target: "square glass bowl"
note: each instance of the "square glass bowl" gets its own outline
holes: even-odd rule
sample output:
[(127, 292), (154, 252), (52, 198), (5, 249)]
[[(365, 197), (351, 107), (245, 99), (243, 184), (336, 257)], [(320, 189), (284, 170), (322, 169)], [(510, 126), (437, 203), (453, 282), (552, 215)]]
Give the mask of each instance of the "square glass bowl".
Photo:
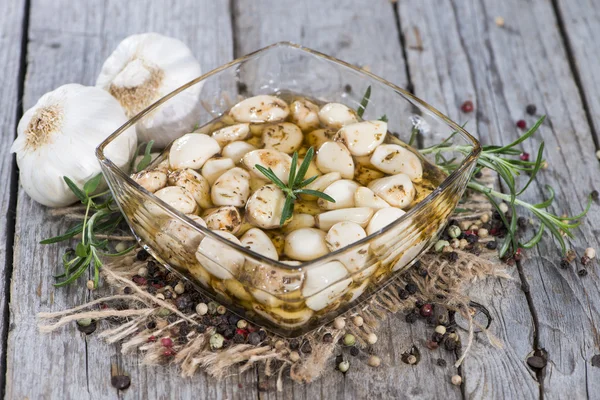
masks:
[[(277, 43), (231, 62), (192, 81), (162, 98), (134, 117), (105, 140), (96, 150), (106, 180), (115, 199), (139, 243), (169, 269), (180, 274), (204, 292), (240, 316), (277, 334), (287, 337), (298, 336), (318, 327), (371, 296), (409, 267), (432, 245), (463, 194), (480, 152), (480, 144), (460, 126), (412, 94), (372, 74), (347, 63), (291, 43)], [(388, 117), (389, 141), (409, 142), (411, 137), (418, 138), (416, 148), (445, 141), (448, 146), (467, 146), (472, 150), (466, 157), (461, 153), (452, 154), (449, 159), (460, 166), (448, 176), (423, 158), (425, 173), (438, 185), (433, 191), (402, 216), (379, 231), (349, 246), (316, 259), (294, 266), (270, 259), (224, 239), (171, 207), (143, 188), (131, 179), (128, 172), (117, 167), (106, 155), (105, 150), (119, 135), (142, 121), (146, 126), (159, 111), (171, 115), (184, 98), (197, 105), (179, 121), (169, 121), (168, 137), (155, 138), (157, 143), (167, 143), (206, 124), (225, 113), (238, 101), (255, 95), (291, 92), (327, 102), (340, 102), (356, 110), (368, 86), (372, 88), (370, 99), (363, 116), (365, 120)], [(333, 275), (324, 271), (358, 251), (368, 253), (368, 261), (362, 270)], [(227, 252), (243, 257), (244, 267), (234, 271), (221, 266), (221, 257)], [(198, 250), (199, 243), (206, 238), (214, 241), (224, 251), (208, 254)], [(166, 160), (167, 149), (154, 160), (150, 168)]]

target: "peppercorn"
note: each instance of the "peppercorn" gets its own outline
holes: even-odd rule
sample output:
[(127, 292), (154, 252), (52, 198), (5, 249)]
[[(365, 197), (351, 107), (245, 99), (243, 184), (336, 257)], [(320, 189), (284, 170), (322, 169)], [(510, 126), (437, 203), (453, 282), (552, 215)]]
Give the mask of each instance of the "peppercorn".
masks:
[(531, 115), (535, 115), (536, 113), (537, 108), (536, 107), (534, 104), (528, 104), (525, 109), (527, 113), (527, 114)]
[(410, 365), (413, 365), (417, 363), (417, 357), (414, 355), (409, 355), (406, 359), (406, 363)]
[(364, 324), (364, 321), (362, 317), (357, 315), (352, 318), (352, 321), (355, 326), (360, 327)]
[(541, 369), (545, 367), (547, 362), (545, 358), (541, 356), (535, 356), (535, 355), (528, 358), (527, 359), (527, 363), (531, 368), (536, 369)]
[(349, 361), (345, 360), (343, 361), (341, 361), (338, 365), (338, 369), (343, 373), (347, 372), (349, 368), (350, 364)]
[(442, 342), (443, 338), (444, 338), (444, 334), (438, 333), (437, 331), (433, 333), (432, 336), (431, 340), (434, 342), (438, 343)]
[(418, 310), (419, 309), (426, 303), (423, 300), (419, 299), (418, 298), (415, 302), (415, 306)]
[(290, 349), (292, 350), (296, 350), (300, 347), (300, 343), (298, 339), (290, 339), (289, 344)]
[(448, 337), (446, 337), (444, 341), (444, 348), (448, 351), (452, 351), (456, 350), (458, 346), (458, 342), (455, 340)]
[(300, 354), (298, 352), (294, 351), (291, 351), (289, 355), (290, 361), (295, 362), (299, 361), (300, 359)]
[(137, 260), (141, 261), (145, 261), (149, 258), (150, 254), (144, 249), (141, 249), (136, 255)]
[(400, 288), (398, 290), (399, 299), (404, 300), (408, 299), (410, 295), (407, 290)]
[(372, 345), (376, 343), (378, 339), (377, 335), (374, 333), (370, 333), (367, 338), (367, 343)]
[(264, 329), (260, 329), (258, 332), (261, 342), (266, 340), (267, 338), (267, 333)]
[(452, 252), (446, 253), (446, 257), (450, 263), (455, 263), (459, 258), (459, 256), (457, 252), (453, 251)]
[(84, 333), (87, 335), (91, 334), (96, 331), (97, 326), (96, 322), (90, 318), (84, 318), (77, 320), (76, 324), (77, 328), (80, 332)]
[(248, 343), (250, 343), (252, 345), (257, 345), (261, 342), (260, 337), (260, 336), (257, 332), (253, 332), (248, 335)]
[(333, 324), (334, 326), (334, 328), (340, 330), (344, 328), (346, 323), (345, 324), (345, 320), (341, 317), (336, 317)]
[(146, 328), (152, 330), (156, 328), (156, 322), (152, 320), (152, 321), (147, 322), (146, 324)]
[(468, 100), (464, 102), (463, 103), (461, 106), (461, 110), (466, 113), (472, 112), (474, 108), (473, 102), (469, 100)]
[(350, 352), (351, 356), (355, 356), (354, 357), (359, 355), (360, 351), (358, 347), (354, 346), (352, 348), (351, 346)]
[(594, 248), (589, 247), (585, 250), (584, 254), (590, 261), (596, 257), (596, 252)]
[(490, 250), (495, 250), (497, 247), (497, 242), (495, 240), (489, 241), (491, 242), (486, 243), (486, 248)]
[(425, 304), (420, 308), (420, 312), (421, 316), (426, 317), (428, 317), (432, 315), (433, 311), (433, 306), (430, 304)]
[(227, 310), (223, 305), (219, 305), (216, 310), (218, 314), (222, 315), (226, 313), (227, 311)]
[(465, 237), (465, 238), (469, 244), (473, 244), (478, 242), (479, 238), (477, 235), (473, 234), (467, 234)]
[(411, 324), (417, 321), (418, 317), (416, 313), (412, 312), (410, 312), (410, 313), (406, 315), (405, 320), (407, 323)]
[(195, 328), (198, 333), (202, 333), (206, 332), (207, 326), (201, 323), (195, 326)]
[(161, 345), (165, 347), (171, 347), (173, 346), (173, 342), (171, 338), (167, 337), (163, 337), (162, 339), (161, 337)]
[(565, 259), (561, 259), (560, 263), (560, 267), (563, 269), (566, 269), (570, 267), (570, 263)]
[(217, 333), (216, 333), (211, 336), (209, 341), (211, 349), (214, 350), (222, 348), (224, 343), (224, 338), (221, 334)]
[(446, 360), (442, 359), (443, 358), (438, 358), (436, 362), (437, 365), (441, 367), (443, 367), (447, 366), (447, 364)]
[(126, 375), (116, 375), (111, 377), (111, 385), (117, 389), (120, 390), (125, 390), (130, 387), (131, 381), (130, 377)]
[(344, 335), (343, 340), (344, 345), (349, 346), (354, 346), (356, 342), (356, 339), (354, 335), (348, 333)]
[(228, 328), (224, 330), (223, 335), (226, 339), (231, 339), (236, 335), (236, 331), (234, 328), (230, 327), (228, 327)]
[(461, 233), (462, 232), (459, 226), (455, 225), (450, 225), (447, 230), (448, 234), (451, 238), (457, 238)]
[(418, 268), (417, 270), (419, 275), (422, 277), (426, 277), (428, 276), (428, 272), (427, 269), (423, 268)]
[(191, 308), (193, 304), (189, 295), (184, 294), (182, 295), (177, 297), (176, 301), (175, 301), (177, 309), (181, 311), (192, 309)]
[(233, 336), (233, 337), (232, 341), (237, 344), (241, 344), (245, 343), (245, 339), (246, 340), (244, 335), (237, 333)]
[(237, 328), (242, 329), (246, 329), (248, 325), (247, 321), (241, 319), (236, 323)]
[(409, 283), (405, 286), (405, 290), (411, 295), (417, 294), (418, 288), (413, 282)]
[(597, 190), (593, 190), (591, 193), (591, 196), (592, 200), (596, 201), (600, 198), (600, 194)]
[(578, 269), (577, 274), (581, 277), (583, 277), (587, 275), (588, 273), (587, 269), (583, 266), (582, 267)]
[(381, 363), (381, 359), (378, 357), (374, 355), (371, 355), (368, 360), (368, 365), (372, 367), (378, 367)]
[(520, 129), (524, 130), (526, 127), (526, 121), (521, 119), (516, 122), (516, 126)]
[(322, 340), (325, 343), (332, 343), (333, 341), (333, 336), (329, 333), (327, 333), (323, 335)]
[(459, 375), (453, 375), (451, 379), (451, 383), (456, 386), (460, 386), (462, 383), (462, 377)]
[(196, 313), (201, 316), (205, 315), (208, 311), (208, 306), (204, 303), (198, 303), (195, 308)]
[(208, 313), (212, 315), (216, 314), (217, 313), (217, 309), (219, 306), (216, 302), (212, 301), (208, 303)]
[(446, 246), (450, 246), (450, 244), (448, 241), (444, 240), (439, 240), (435, 243), (434, 247), (434, 251), (438, 253), (442, 252), (443, 250)]

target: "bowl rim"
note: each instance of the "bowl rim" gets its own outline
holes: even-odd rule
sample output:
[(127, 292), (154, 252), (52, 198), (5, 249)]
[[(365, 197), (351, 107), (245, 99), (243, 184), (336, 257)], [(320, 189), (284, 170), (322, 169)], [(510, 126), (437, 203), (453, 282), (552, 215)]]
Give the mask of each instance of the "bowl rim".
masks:
[[(352, 248), (359, 247), (401, 224), (425, 207), (456, 180), (460, 178), (476, 161), (482, 150), (481, 143), (461, 126), (432, 106), (408, 91), (370, 72), (338, 59), (320, 52), (289, 41), (280, 41), (233, 60), (202, 75), (181, 86), (159, 99), (131, 118), (100, 143), (95, 151), (96, 157), (100, 163), (136, 189), (160, 204), (168, 214), (185, 222), (209, 237), (235, 249), (245, 255), (283, 269), (295, 271), (301, 271), (305, 268), (330, 262), (338, 255), (347, 251)], [(133, 179), (106, 156), (104, 150), (111, 142), (145, 116), (172, 98), (188, 88), (229, 68), (279, 47), (288, 47), (329, 61), (365, 75), (394, 90), (409, 100), (418, 104), (439, 118), (473, 145), (471, 152), (467, 155), (458, 168), (449, 175), (428, 195), (398, 219), (379, 230), (349, 245), (328, 253), (315, 259), (302, 262), (298, 265), (290, 265), (278, 260), (266, 257), (247, 248), (230, 241), (197, 223), (189, 217), (173, 208), (137, 183)], [(120, 202), (116, 201), (122, 213)], [(165, 149), (169, 149), (170, 143)]]

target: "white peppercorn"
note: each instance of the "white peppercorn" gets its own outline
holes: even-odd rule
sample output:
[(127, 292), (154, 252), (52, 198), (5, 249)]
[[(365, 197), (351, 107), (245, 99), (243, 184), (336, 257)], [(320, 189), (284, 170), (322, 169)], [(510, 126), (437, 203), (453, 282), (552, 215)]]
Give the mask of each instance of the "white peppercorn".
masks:
[(344, 319), (341, 317), (336, 317), (333, 324), (334, 326), (334, 328), (339, 330), (344, 329), (345, 325), (346, 324)]
[(205, 315), (208, 311), (208, 307), (206, 303), (198, 303), (195, 309), (197, 314), (201, 316)]
[(352, 320), (353, 324), (357, 326), (357, 327), (361, 327), (363, 325), (364, 321), (362, 317), (360, 316), (354, 316)]
[(596, 252), (594, 248), (589, 247), (589, 248), (586, 249), (584, 254), (591, 260), (595, 258), (596, 256)]
[(378, 338), (376, 334), (374, 333), (370, 333), (367, 338), (367, 343), (370, 344), (375, 344), (377, 342)]
[(462, 384), (462, 377), (459, 375), (453, 375), (451, 379), (452, 384), (458, 386)]
[(185, 292), (185, 288), (183, 283), (181, 281), (177, 283), (177, 284), (174, 288), (175, 293), (179, 294), (183, 294)]
[(349, 361), (345, 360), (338, 364), (338, 369), (342, 372), (344, 373), (348, 371), (350, 365)]
[(378, 357), (374, 355), (371, 355), (368, 360), (368, 365), (374, 367), (378, 367), (381, 363), (381, 359)]

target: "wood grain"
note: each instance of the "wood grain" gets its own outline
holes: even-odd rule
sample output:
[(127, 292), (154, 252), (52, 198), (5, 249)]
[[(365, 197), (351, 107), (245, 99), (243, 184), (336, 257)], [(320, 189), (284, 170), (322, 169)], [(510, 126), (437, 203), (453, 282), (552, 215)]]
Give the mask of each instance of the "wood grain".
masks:
[[(0, 214), (2, 218), (0, 225), (0, 276), (2, 276), (0, 303), (0, 335), (2, 342), (0, 349), (0, 364), (4, 369), (6, 360), (5, 345), (9, 327), (7, 323), (9, 319), (8, 298), (7, 293), (10, 283), (8, 277), (12, 268), (12, 246), (14, 235), (14, 201), (16, 197), (16, 191), (13, 184), (16, 172), (14, 159), (9, 150), (16, 133), (17, 114), (20, 110), (18, 101), (21, 79), (21, 63), (23, 59), (22, 48), (22, 41), (24, 26), (24, 18), (26, 11), (24, 1), (4, 1), (0, 16), (0, 63), (3, 67), (3, 72), (0, 76), (0, 129), (0, 178), (3, 188), (0, 194)], [(5, 388), (5, 375), (0, 376), (0, 387)]]
[[(88, 295), (83, 282), (68, 288), (53, 289), (52, 276), (65, 245), (41, 246), (38, 241), (66, 229), (65, 222), (47, 217), (47, 210), (32, 202), (21, 190), (18, 199), (14, 272), (12, 277), (11, 320), (13, 326), (8, 343), (7, 398), (55, 398), (72, 399), (137, 398), (256, 398), (256, 377), (253, 373), (232, 377), (218, 383), (202, 374), (190, 379), (181, 379), (175, 369), (142, 367), (138, 358), (129, 356), (122, 358), (117, 347), (107, 345), (93, 335), (85, 338), (72, 326), (51, 335), (38, 334), (35, 314), (40, 311), (59, 310), (83, 303)], [(228, 1), (134, 1), (125, 3), (117, 1), (92, 1), (78, 3), (76, 8), (71, 1), (32, 1), (28, 49), (29, 59), (27, 79), (25, 85), (24, 105), (27, 109), (44, 93), (64, 83), (77, 82), (92, 86), (104, 60), (121, 40), (129, 34), (153, 31), (179, 38), (189, 46), (207, 71), (232, 59), (233, 50)], [(119, 364), (124, 372), (131, 375), (132, 387), (120, 393), (110, 385), (111, 363)]]

